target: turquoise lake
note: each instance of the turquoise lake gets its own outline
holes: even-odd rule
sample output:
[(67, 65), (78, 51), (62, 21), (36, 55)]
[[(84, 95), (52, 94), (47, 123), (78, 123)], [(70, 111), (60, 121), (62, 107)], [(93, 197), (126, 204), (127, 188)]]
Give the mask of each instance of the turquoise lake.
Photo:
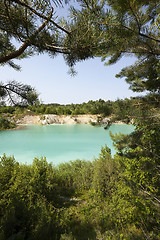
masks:
[(119, 124), (112, 124), (108, 131), (101, 127), (94, 127), (90, 125), (85, 124), (69, 125), (65, 124), (63, 125), (33, 125), (25, 127), (22, 129), (17, 130), (1, 131), (0, 134), (0, 155), (1, 157), (4, 153), (8, 156), (14, 156), (16, 160), (21, 163), (25, 163), (29, 164), (33, 162), (34, 157), (46, 157), (47, 161), (51, 162), (55, 165), (72, 160), (79, 159), (92, 160), (96, 157), (98, 157), (101, 150), (101, 147), (106, 145), (111, 148), (112, 156), (115, 152), (115, 149), (113, 148), (112, 141), (109, 135), (109, 130), (113, 133), (118, 133), (120, 132), (126, 134), (131, 133), (134, 129), (133, 125)]

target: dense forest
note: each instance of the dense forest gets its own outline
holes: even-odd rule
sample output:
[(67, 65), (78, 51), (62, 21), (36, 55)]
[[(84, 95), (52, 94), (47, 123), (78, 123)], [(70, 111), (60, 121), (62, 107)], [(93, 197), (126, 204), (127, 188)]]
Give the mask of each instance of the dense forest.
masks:
[(102, 148), (98, 158), (91, 162), (78, 160), (60, 165), (56, 167), (48, 163), (46, 159), (34, 159), (31, 165), (17, 163), (14, 157), (0, 156), (0, 240), (7, 240), (90, 240), (160, 240), (160, 234), (160, 27), (160, 0), (82, 0), (76, 1), (78, 7), (73, 4), (70, 9), (69, 17), (60, 19), (56, 14), (54, 7), (62, 6), (63, 1), (53, 0), (34, 0), (30, 1), (16, 0), (1, 0), (0, 5), (0, 66), (7, 65), (19, 71), (20, 67), (15, 60), (19, 60), (38, 54), (48, 53), (51, 58), (59, 54), (63, 55), (71, 74), (75, 74), (74, 66), (78, 62), (97, 57), (101, 57), (106, 65), (111, 65), (119, 61), (121, 57), (130, 55), (136, 58), (135, 63), (120, 70), (116, 77), (125, 79), (132, 91), (137, 92), (148, 92), (149, 94), (143, 97), (112, 101), (99, 100), (81, 104), (75, 104), (63, 106), (56, 104), (46, 105), (38, 103), (38, 96), (34, 88), (26, 84), (19, 83), (15, 81), (5, 82), (0, 82), (1, 115), (0, 119), (1, 129), (15, 127), (9, 120), (13, 121), (13, 116), (21, 116), (26, 113), (35, 114), (98, 114), (111, 117), (112, 121), (119, 120), (126, 122), (132, 121), (135, 126), (135, 131), (129, 135), (111, 135), (118, 153), (112, 157), (107, 146)]

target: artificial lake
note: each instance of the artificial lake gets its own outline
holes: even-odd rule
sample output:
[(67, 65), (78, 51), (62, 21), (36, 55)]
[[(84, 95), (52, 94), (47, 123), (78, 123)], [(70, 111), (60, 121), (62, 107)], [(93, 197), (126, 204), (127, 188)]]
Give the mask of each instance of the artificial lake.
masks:
[(88, 124), (79, 124), (71, 125), (65, 124), (63, 125), (30, 125), (18, 130), (12, 130), (0, 131), (0, 155), (1, 157), (5, 152), (6, 156), (14, 156), (18, 162), (23, 163), (31, 164), (35, 157), (46, 157), (47, 161), (51, 162), (55, 165), (63, 162), (67, 162), (71, 160), (79, 159), (92, 160), (96, 157), (98, 157), (101, 150), (101, 147), (107, 145), (111, 150), (113, 156), (116, 152), (112, 144), (112, 141), (109, 135), (110, 130), (113, 134), (118, 133), (129, 134), (134, 130), (134, 126), (125, 124), (112, 124), (108, 130), (104, 130), (104, 127), (94, 127)]

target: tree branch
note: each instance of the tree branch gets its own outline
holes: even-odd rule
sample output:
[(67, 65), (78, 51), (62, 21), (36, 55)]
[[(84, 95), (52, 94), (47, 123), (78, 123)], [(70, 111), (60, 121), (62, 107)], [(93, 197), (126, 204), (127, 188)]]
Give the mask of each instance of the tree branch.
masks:
[[(160, 40), (147, 35), (140, 32), (139, 31), (139, 35), (149, 39), (160, 43)], [(131, 28), (125, 25), (122, 25), (123, 27), (133, 32), (134, 32), (136, 31)]]
[[(13, 86), (11, 85), (13, 84), (8, 84), (4, 86), (2, 85), (0, 85), (0, 88), (2, 88), (6, 90), (8, 94), (10, 99), (15, 106), (15, 103), (11, 96), (10, 92), (14, 93), (23, 98), (27, 100), (27, 96), (26, 98), (22, 93), (21, 95), (20, 91), (16, 91), (15, 90), (10, 88), (11, 87), (7, 87), (7, 85)], [(20, 89), (18, 90), (22, 90), (22, 89), (18, 87)]]
[[(14, 105), (16, 105), (18, 101), (19, 102), (22, 104), (32, 104), (37, 101), (38, 97), (37, 93), (35, 92), (34, 88), (33, 88), (29, 85), (22, 84), (14, 81), (12, 81), (7, 84), (3, 85), (5, 84), (0, 83), (0, 88), (2, 93), (0, 97), (1, 99), (6, 98)], [(19, 101), (20, 99), (21, 101), (21, 102)]]
[(70, 50), (66, 47), (62, 47), (50, 45), (46, 45), (46, 47), (49, 51), (53, 51), (54, 50), (56, 52), (65, 54), (69, 54), (71, 53), (67, 50)]
[(13, 2), (14, 2), (29, 9), (31, 11), (41, 18), (42, 18), (49, 21), (50, 22), (58, 28), (64, 32), (68, 34), (69, 34), (71, 33), (56, 23), (51, 19), (50, 19), (47, 17), (41, 14), (31, 7), (25, 3), (20, 1), (21, 0), (13, 0)]
[(12, 59), (19, 57), (26, 49), (30, 44), (30, 41), (28, 40), (26, 40), (21, 46), (19, 49), (7, 55), (0, 57), (0, 63), (4, 63)]
[(27, 48), (27, 47), (31, 45), (31, 40), (29, 40), (32, 39), (34, 39), (44, 28), (48, 23), (50, 18), (51, 18), (52, 14), (52, 13), (51, 11), (50, 15), (46, 21), (34, 32), (31, 36), (30, 39), (28, 39), (26, 39), (26, 40), (20, 47), (20, 48), (9, 54), (4, 56), (0, 57), (0, 63), (4, 63), (12, 59), (19, 57)]
[(17, 30), (14, 25), (11, 17), (10, 16), (9, 9), (7, 5), (6, 1), (4, 1), (5, 9), (5, 11), (10, 22), (11, 26), (11, 27), (16, 34), (18, 36), (19, 40), (23, 42), (20, 36), (17, 31)]
[(5, 88), (8, 94), (9, 98), (11, 101), (14, 106), (15, 104), (14, 100), (13, 100), (9, 90)]
[(141, 27), (139, 23), (139, 20), (137, 16), (134, 12), (132, 8), (131, 4), (129, 4), (129, 7), (132, 13), (135, 18), (139, 31), (139, 35), (140, 33)]

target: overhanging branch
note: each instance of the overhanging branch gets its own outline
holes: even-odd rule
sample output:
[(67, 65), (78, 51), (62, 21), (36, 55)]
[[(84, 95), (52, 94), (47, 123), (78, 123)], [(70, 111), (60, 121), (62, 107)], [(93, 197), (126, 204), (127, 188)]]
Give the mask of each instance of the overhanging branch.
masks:
[(20, 48), (9, 54), (4, 56), (0, 57), (0, 64), (4, 63), (12, 59), (17, 58), (27, 49), (27, 47), (31, 45), (31, 41), (29, 40), (32, 39), (34, 39), (44, 28), (48, 23), (50, 18), (51, 18), (53, 11), (52, 11), (49, 16), (47, 20), (31, 35), (30, 39), (28, 39), (26, 39), (26, 40), (20, 47)]
[[(31, 7), (25, 3), (20, 1), (21, 0), (14, 0), (12, 1), (18, 4), (27, 8), (35, 14), (41, 18), (42, 18), (49, 21), (50, 22), (59, 29), (68, 34), (69, 34), (71, 33), (59, 25), (51, 19), (46, 16), (45, 16), (42, 14), (41, 14)], [(52, 9), (53, 11), (53, 8)]]
[[(160, 43), (160, 40), (153, 37), (147, 35), (140, 32), (138, 32), (139, 35), (149, 39), (157, 42)], [(125, 25), (122, 25), (123, 27), (133, 32), (135, 32), (135, 30)]]

